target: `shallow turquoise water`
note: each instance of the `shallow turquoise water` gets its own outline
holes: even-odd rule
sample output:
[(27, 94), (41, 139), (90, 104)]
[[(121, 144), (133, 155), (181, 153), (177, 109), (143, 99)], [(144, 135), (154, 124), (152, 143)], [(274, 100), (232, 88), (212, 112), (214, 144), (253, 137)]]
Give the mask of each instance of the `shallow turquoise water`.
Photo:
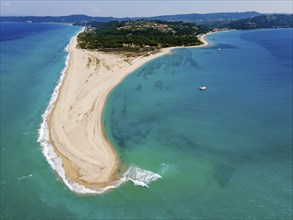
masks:
[[(160, 211), (152, 210), (158, 217), (181, 218), (290, 218), (292, 214), (292, 49), (292, 29), (286, 30), (268, 30), (221, 33), (210, 35), (207, 39), (213, 44), (209, 47), (200, 49), (177, 49), (172, 54), (152, 61), (130, 75), (110, 95), (104, 116), (108, 135), (121, 152), (122, 161), (160, 174), (164, 178), (152, 184), (150, 190), (162, 200), (156, 199), (151, 200)], [(197, 90), (204, 80), (208, 89), (204, 92)], [(164, 213), (167, 209), (171, 212)]]
[[(66, 209), (49, 206), (47, 200), (48, 195), (62, 195), (65, 187), (56, 181), (56, 177), (46, 161), (37, 142), (39, 128), (41, 120), (41, 116), (47, 106), (61, 71), (64, 67), (67, 54), (64, 49), (72, 36), (76, 34), (81, 28), (62, 25), (36, 24), (15, 23), (0, 23), (1, 27), (1, 66), (1, 173), (1, 219), (15, 219), (48, 217), (56, 208), (56, 214), (62, 218), (68, 216)], [(31, 175), (33, 176), (26, 178), (20, 178)]]
[[(127, 77), (110, 95), (104, 114), (105, 126), (108, 136), (118, 151), (125, 167), (133, 165), (161, 174), (162, 178), (150, 184), (149, 188), (136, 187), (130, 182), (108, 193), (98, 196), (79, 196), (68, 190), (61, 181), (56, 181), (56, 176), (46, 161), (37, 142), (39, 124), (65, 62), (66, 54), (64, 50), (70, 39), (81, 28), (61, 25), (29, 24), (10, 24), (9, 29), (18, 29), (17, 33), (9, 31), (9, 37), (4, 38), (1, 31), (1, 219), (148, 219), (204, 219), (266, 218), (283, 219), (292, 217), (292, 54), (292, 29), (282, 30), (265, 30), (222, 33), (211, 35), (207, 38), (212, 44), (210, 48), (176, 50), (170, 55), (159, 58), (145, 65)], [(208, 90), (200, 93), (198, 87), (204, 81)]]

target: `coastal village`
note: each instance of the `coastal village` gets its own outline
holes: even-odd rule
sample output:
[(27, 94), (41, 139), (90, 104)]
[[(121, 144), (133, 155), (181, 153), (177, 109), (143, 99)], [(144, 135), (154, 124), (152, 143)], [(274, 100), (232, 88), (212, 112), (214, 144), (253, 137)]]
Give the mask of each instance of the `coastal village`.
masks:
[(174, 34), (177, 32), (170, 26), (170, 25), (158, 23), (156, 22), (143, 19), (144, 20), (128, 21), (121, 27), (115, 28), (118, 30), (126, 30), (137, 31), (141, 31), (146, 29), (150, 29), (157, 30), (163, 32), (170, 32)]

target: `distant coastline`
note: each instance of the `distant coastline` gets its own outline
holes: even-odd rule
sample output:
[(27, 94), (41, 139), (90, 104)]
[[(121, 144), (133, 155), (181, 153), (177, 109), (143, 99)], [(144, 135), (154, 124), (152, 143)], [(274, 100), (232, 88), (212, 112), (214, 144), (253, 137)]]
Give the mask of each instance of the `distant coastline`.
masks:
[(247, 11), (245, 12), (227, 12), (213, 13), (201, 14), (197, 13), (185, 14), (168, 15), (147, 17), (126, 17), (122, 18), (112, 17), (95, 17), (84, 15), (53, 16), (0, 16), (0, 22), (5, 22), (9, 21), (18, 22), (31, 22), (42, 23), (46, 22), (61, 23), (66, 23), (80, 26), (84, 26), (92, 22), (100, 22), (102, 23), (114, 21), (122, 21), (142, 19), (152, 20), (169, 21), (180, 21), (189, 22), (205, 26), (211, 29), (214, 28), (246, 29), (273, 28), (286, 28), (293, 27), (292, 20), (292, 13), (275, 13), (271, 14), (261, 13), (254, 11)]
[[(68, 65), (61, 77), (60, 82), (54, 92), (57, 97), (52, 100), (47, 110), (49, 114), (44, 119), (43, 126), (47, 124), (49, 132), (47, 143), (47, 147), (53, 147), (56, 157), (49, 162), (53, 168), (71, 190), (77, 193), (102, 193), (109, 189), (114, 188), (127, 180), (136, 181), (128, 178), (125, 174), (117, 174), (120, 164), (119, 157), (112, 146), (104, 135), (104, 130), (102, 126), (102, 114), (107, 97), (111, 90), (116, 86), (129, 74), (149, 61), (160, 56), (168, 54), (172, 49), (183, 48), (187, 47), (177, 47), (165, 48), (156, 53), (151, 55), (128, 58), (120, 54), (116, 54), (83, 50), (76, 48), (77, 42), (77, 35), (72, 38), (67, 48), (69, 53), (67, 61)], [(192, 47), (194, 48), (206, 46), (209, 44), (204, 38), (212, 32), (197, 37), (204, 44)], [(157, 175), (147, 171), (153, 175)]]

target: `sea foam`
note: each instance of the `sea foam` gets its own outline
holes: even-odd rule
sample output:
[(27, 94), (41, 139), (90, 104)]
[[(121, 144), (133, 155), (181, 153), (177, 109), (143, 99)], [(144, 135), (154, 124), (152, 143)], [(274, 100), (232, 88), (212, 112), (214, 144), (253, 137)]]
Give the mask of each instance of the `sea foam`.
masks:
[[(60, 177), (66, 186), (72, 191), (76, 193), (83, 194), (100, 194), (117, 187), (126, 182), (129, 181), (133, 182), (133, 184), (139, 186), (148, 187), (148, 184), (160, 178), (160, 175), (147, 170), (144, 170), (140, 168), (131, 166), (122, 176), (120, 179), (113, 184), (93, 190), (72, 181), (68, 178), (66, 178), (64, 169), (63, 168), (62, 160), (58, 156), (54, 150), (53, 146), (49, 142), (48, 117), (54, 106), (54, 104), (58, 97), (59, 92), (63, 82), (68, 66), (70, 57), (70, 53), (68, 53), (65, 64), (65, 66), (61, 73), (61, 75), (59, 79), (46, 109), (42, 116), (42, 122), (39, 129), (39, 134), (38, 141), (42, 147), (42, 151), (46, 159), (52, 168)], [(72, 42), (74, 37), (72, 37), (69, 43), (64, 49), (68, 52), (69, 46)]]
[(144, 170), (140, 168), (136, 167), (130, 167), (124, 175), (126, 179), (126, 181), (130, 181), (134, 183), (133, 184), (138, 186), (149, 187), (148, 184), (162, 177), (160, 175), (147, 170)]

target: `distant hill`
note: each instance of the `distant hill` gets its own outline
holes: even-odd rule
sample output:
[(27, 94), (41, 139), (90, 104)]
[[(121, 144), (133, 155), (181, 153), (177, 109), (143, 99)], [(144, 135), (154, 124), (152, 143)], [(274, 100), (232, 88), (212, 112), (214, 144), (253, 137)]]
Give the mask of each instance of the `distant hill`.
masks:
[(147, 19), (155, 20), (172, 21), (179, 21), (196, 23), (200, 24), (204, 24), (214, 21), (212, 22), (221, 21), (227, 21), (234, 20), (251, 18), (262, 15), (262, 14), (253, 11), (251, 12), (234, 12), (224, 13), (226, 12), (217, 13), (197, 14), (198, 13), (189, 14), (169, 15), (160, 16), (148, 17)]
[(229, 13), (219, 13), (197, 14), (186, 14), (170, 15), (147, 17), (132, 17), (134, 18), (128, 17), (123, 18), (107, 17), (94, 17), (83, 15), (79, 15), (59, 16), (55, 17), (49, 16), (4, 16), (0, 17), (0, 22), (46, 22), (65, 23), (69, 23), (79, 25), (83, 25), (89, 22), (100, 22), (119, 21), (134, 20), (145, 19), (152, 20), (173, 21), (177, 21), (190, 22), (194, 23), (203, 24), (208, 23), (212, 21), (228, 21), (247, 18), (250, 18), (261, 15), (260, 13), (256, 12), (233, 12)]
[(217, 24), (218, 27), (221, 27), (235, 29), (249, 29), (270, 28), (293, 28), (293, 15), (275, 14), (271, 14), (273, 15), (266, 15), (258, 16), (253, 18), (236, 20), (237, 21), (232, 21), (227, 23)]
[(46, 22), (61, 23), (67, 23), (80, 25), (84, 25), (89, 22), (107, 22), (115, 20), (117, 20), (117, 18), (111, 17), (93, 17), (85, 15), (70, 15), (68, 16), (1, 16), (0, 19), (1, 22), (33, 22), (42, 23)]

